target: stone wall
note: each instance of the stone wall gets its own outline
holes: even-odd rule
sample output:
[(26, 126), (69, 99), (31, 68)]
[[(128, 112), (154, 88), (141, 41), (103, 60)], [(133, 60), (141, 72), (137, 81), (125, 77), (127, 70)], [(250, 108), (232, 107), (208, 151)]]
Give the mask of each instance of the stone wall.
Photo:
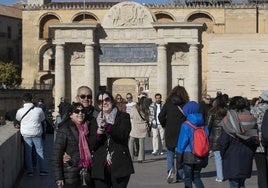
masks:
[[(146, 5), (155, 20), (155, 15), (169, 15), (173, 20), (168, 21), (176, 23), (189, 24), (189, 22), (205, 22), (208, 27), (206, 31), (202, 33), (202, 40), (199, 47), (201, 56), (199, 58), (200, 68), (198, 77), (201, 84), (199, 93), (209, 92), (213, 97), (218, 89), (231, 95), (242, 95), (249, 98), (256, 96), (267, 87), (260, 81), (268, 79), (262, 72), (264, 70), (259, 67), (268, 67), (267, 62), (262, 59), (266, 59), (266, 49), (264, 45), (266, 41), (268, 30), (268, 14), (266, 5), (259, 5), (258, 12), (255, 5), (206, 6), (199, 7), (183, 6), (162, 6)], [(191, 32), (187, 31), (181, 32), (173, 31), (173, 29), (162, 31), (155, 33), (155, 29), (148, 22), (145, 27), (142, 25), (134, 29), (122, 27), (126, 25), (126, 20), (113, 16), (112, 10), (116, 11), (117, 6), (97, 4), (99, 6), (91, 7), (90, 3), (86, 5), (86, 13), (93, 16), (99, 25), (96, 34), (98, 45), (95, 45), (95, 59), (99, 58), (98, 54), (105, 43), (106, 46), (125, 43), (130, 44), (169, 42), (168, 46), (181, 46), (185, 37)], [(53, 75), (54, 77), (55, 71), (40, 71), (40, 58), (42, 53), (42, 49), (52, 45), (50, 40), (39, 38), (39, 23), (48, 15), (57, 17), (59, 23), (69, 25), (74, 24), (73, 19), (84, 11), (83, 7), (80, 7), (74, 3), (67, 7), (67, 4), (56, 7), (52, 4), (45, 8), (29, 7), (23, 11), (23, 52), (24, 56), (23, 63), (23, 85), (27, 88), (35, 83), (39, 83), (42, 76)], [(156, 67), (155, 63), (143, 62), (139, 64), (128, 63), (106, 62), (107, 57), (103, 62), (98, 60), (94, 62), (96, 73), (94, 81), (96, 86), (101, 85), (106, 85), (107, 80), (126, 78), (149, 77), (150, 90), (149, 95), (153, 96), (160, 84), (158, 81), (159, 71)], [(168, 84), (169, 89), (178, 83), (185, 84), (186, 88), (193, 89), (194, 86), (189, 82), (187, 61), (183, 62), (173, 61), (173, 56), (180, 51), (172, 51), (168, 48)], [(72, 100), (75, 92), (78, 85), (81, 85), (86, 78), (80, 80), (81, 74), (84, 70), (81, 63), (84, 58), (81, 58), (79, 64), (72, 64), (73, 70), (66, 70), (68, 76), (74, 77), (68, 80), (71, 86), (66, 86), (67, 97)], [(256, 77), (248, 79), (251, 74), (250, 68), (257, 66), (257, 70), (251, 70), (260, 72)], [(177, 41), (174, 41), (173, 32), (177, 34)], [(71, 52), (74, 43), (68, 46)], [(132, 75), (132, 72), (138, 72), (139, 74)], [(129, 70), (131, 69), (143, 70), (141, 71)], [(240, 60), (249, 55), (250, 53), (250, 57)], [(112, 22), (106, 20), (110, 17)], [(157, 19), (153, 24), (159, 23)], [(232, 73), (227, 73), (230, 68)], [(66, 58), (66, 65), (69, 63)], [(112, 91), (114, 94), (118, 91)], [(68, 55), (66, 50), (65, 55)]]
[(47, 107), (47, 109), (53, 108), (53, 102), (52, 91), (50, 90), (31, 90), (23, 89), (25, 90), (17, 89), (13, 89), (11, 90), (1, 90), (0, 95), (0, 116), (4, 116), (6, 112), (18, 109), (23, 105), (22, 100), (21, 98), (23, 94), (28, 92), (32, 94), (33, 96), (34, 97), (33, 102), (37, 103), (39, 98), (43, 98)]
[(224, 35), (218, 34), (220, 35), (212, 35), (208, 38), (208, 42), (207, 46), (208, 50), (207, 79), (207, 91), (214, 97), (216, 93), (219, 90), (232, 96), (239, 95), (245, 96), (249, 98), (258, 97), (262, 90), (268, 90), (268, 76), (267, 78), (268, 62), (267, 58), (268, 52), (268, 35), (250, 34), (236, 34)]
[(17, 187), (14, 185), (17, 181), (20, 175), (23, 171), (24, 161), (24, 157), (22, 139), (21, 135), (19, 131), (19, 130), (14, 128), (12, 123), (8, 122), (6, 126), (0, 126), (0, 178), (0, 188), (8, 188)]

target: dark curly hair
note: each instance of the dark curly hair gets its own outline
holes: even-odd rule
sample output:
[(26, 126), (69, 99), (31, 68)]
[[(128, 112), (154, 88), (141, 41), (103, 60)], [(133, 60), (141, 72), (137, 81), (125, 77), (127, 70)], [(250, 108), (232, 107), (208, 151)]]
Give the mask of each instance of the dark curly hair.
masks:
[(175, 86), (169, 94), (166, 100), (167, 102), (170, 101), (173, 103), (171, 100), (175, 97), (173, 96), (179, 96), (179, 100), (181, 100), (180, 102), (182, 106), (188, 102), (189, 102), (190, 98), (189, 100), (189, 96), (185, 88), (185, 87), (178, 85), (176, 86)]

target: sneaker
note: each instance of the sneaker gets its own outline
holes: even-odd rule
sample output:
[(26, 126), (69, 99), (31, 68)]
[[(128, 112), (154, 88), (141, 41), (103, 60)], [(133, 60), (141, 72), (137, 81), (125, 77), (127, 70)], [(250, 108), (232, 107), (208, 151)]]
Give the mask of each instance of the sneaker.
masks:
[(164, 155), (164, 152), (160, 152), (159, 155)]
[(213, 158), (214, 156), (214, 155), (213, 151), (210, 151), (209, 154), (209, 158)]
[(48, 174), (48, 172), (44, 171), (40, 171), (40, 176), (47, 176)]
[(171, 169), (168, 174), (167, 179), (167, 183), (169, 183), (169, 184), (173, 182), (174, 176), (174, 174), (173, 169)]
[(27, 175), (29, 177), (33, 177), (33, 173), (32, 172), (28, 172)]
[(219, 179), (216, 178), (216, 182), (220, 182), (219, 183), (223, 182), (223, 180)]
[(158, 155), (158, 152), (156, 151), (154, 151), (150, 154), (154, 155)]

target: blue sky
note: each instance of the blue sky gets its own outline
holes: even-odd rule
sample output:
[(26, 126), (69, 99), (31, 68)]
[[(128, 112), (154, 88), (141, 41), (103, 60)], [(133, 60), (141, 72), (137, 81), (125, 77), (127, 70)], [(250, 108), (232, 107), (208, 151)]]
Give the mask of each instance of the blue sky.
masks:
[[(170, 1), (171, 0), (133, 0), (139, 3), (144, 3), (142, 2), (149, 3), (154, 3), (152, 2), (156, 3), (159, 2), (157, 3), (162, 3)], [(21, 1), (19, 0), (0, 0), (0, 4), (7, 5), (11, 5), (15, 3)], [(83, 3), (83, 0), (53, 0), (55, 1), (59, 1), (57, 2), (64, 1), (68, 2), (72, 1), (74, 2), (77, 1), (82, 1)], [(91, 0), (87, 0), (85, 1), (89, 1)], [(95, 0), (93, 1), (97, 1), (99, 0)], [(26, 0), (23, 1), (26, 2)], [(119, 1), (121, 0), (117, 0)]]
[(11, 5), (19, 1), (20, 0), (0, 0), (0, 4), (5, 5)]
[[(140, 3), (171, 3), (175, 1), (173, 0), (132, 0), (137, 2)], [(0, 4), (7, 5), (11, 5), (15, 3), (21, 1), (19, 0), (0, 0)], [(53, 0), (51, 1), (64, 2), (73, 2), (78, 1), (83, 2), (83, 0)], [(233, 3), (243, 2), (247, 2), (247, 0), (233, 0)], [(85, 0), (87, 3), (87, 1), (91, 2), (89, 1), (94, 1), (98, 2), (99, 1), (104, 1), (102, 0)], [(179, 0), (181, 2), (185, 2), (185, 0)], [(119, 0), (110, 0), (111, 1), (121, 1)], [(25, 2), (28, 0), (22, 0)], [(107, 0), (105, 0), (107, 1), (109, 1)], [(179, 1), (177, 0), (175, 0), (177, 1)]]

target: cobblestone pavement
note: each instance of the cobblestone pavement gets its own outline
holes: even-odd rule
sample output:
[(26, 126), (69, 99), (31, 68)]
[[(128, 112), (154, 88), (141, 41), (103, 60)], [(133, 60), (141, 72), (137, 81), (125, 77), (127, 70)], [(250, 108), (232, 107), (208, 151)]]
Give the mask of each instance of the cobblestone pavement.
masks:
[[(166, 170), (166, 155), (153, 156), (151, 155), (152, 147), (151, 142), (151, 138), (146, 138), (146, 160), (142, 163), (138, 163), (134, 161), (135, 174), (132, 175), (129, 183), (128, 188), (183, 188), (184, 186), (183, 182), (178, 183), (174, 183), (168, 184), (166, 180), (167, 173)], [(19, 183), (18, 188), (56, 188), (54, 181), (53, 174), (51, 167), (51, 159), (53, 144), (53, 135), (48, 133), (45, 143), (46, 164), (49, 171), (49, 175), (44, 177), (39, 176), (38, 172), (35, 172), (34, 177), (27, 177), (26, 172), (24, 173), (22, 178)], [(228, 181), (217, 183), (215, 179), (216, 172), (215, 171), (214, 159), (211, 158), (207, 167), (202, 170), (202, 180), (206, 188), (228, 188), (229, 186)], [(257, 188), (257, 173), (254, 162), (253, 169), (253, 173), (251, 178), (246, 180), (246, 188)]]

